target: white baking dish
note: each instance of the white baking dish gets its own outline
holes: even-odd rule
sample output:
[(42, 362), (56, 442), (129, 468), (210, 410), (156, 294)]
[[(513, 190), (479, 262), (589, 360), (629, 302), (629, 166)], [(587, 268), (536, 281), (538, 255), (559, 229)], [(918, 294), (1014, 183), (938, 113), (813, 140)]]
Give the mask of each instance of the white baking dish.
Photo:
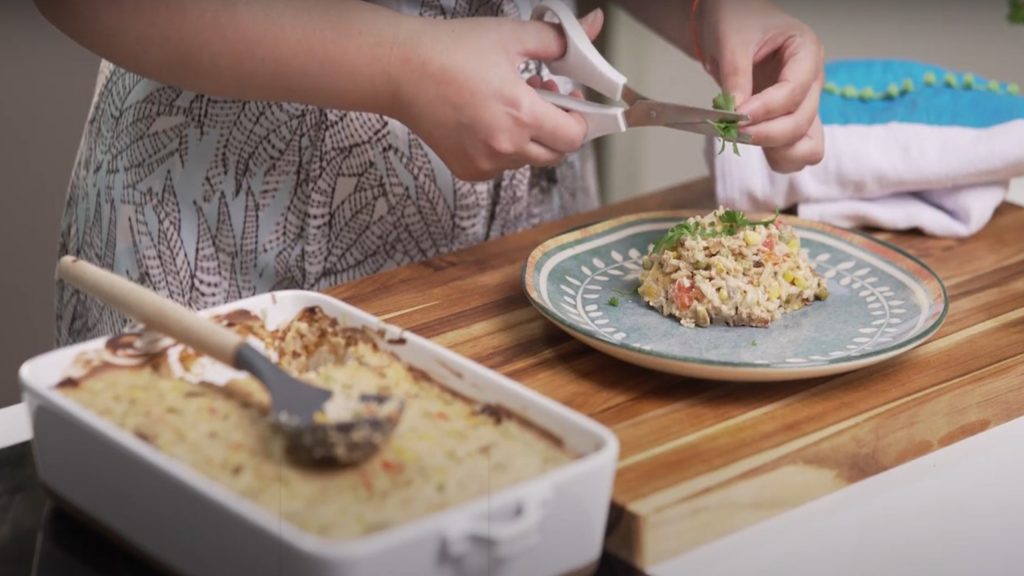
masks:
[(449, 575), (462, 574), (529, 575), (559, 574), (583, 569), (597, 561), (601, 551), (618, 450), (617, 439), (607, 428), (501, 375), (425, 339), (399, 329), (336, 299), (312, 292), (282, 291), (246, 299), (206, 311), (212, 314), (243, 308), (262, 315), (271, 328), (291, 319), (300, 310), (313, 304), (350, 325), (385, 330), (385, 346), (406, 362), (421, 369), (446, 386), (473, 399), (501, 405), (559, 437), (578, 459), (533, 479), (409, 523), (353, 540), (329, 540), (303, 531), (204, 476), (60, 394), (54, 388), (78, 352), (103, 345), (103, 338), (43, 354), (24, 363), (18, 373), (33, 425), (36, 464), (41, 481), (57, 495), (166, 566), (185, 574), (208, 575)]

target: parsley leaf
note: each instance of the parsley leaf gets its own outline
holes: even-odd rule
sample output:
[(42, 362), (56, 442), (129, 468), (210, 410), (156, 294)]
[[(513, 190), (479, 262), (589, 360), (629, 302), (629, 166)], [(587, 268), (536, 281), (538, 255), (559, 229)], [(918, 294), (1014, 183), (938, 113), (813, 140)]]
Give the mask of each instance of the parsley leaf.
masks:
[(618, 307), (620, 303), (619, 298), (616, 296), (612, 296), (607, 300), (608, 305), (612, 306), (613, 307)]
[[(739, 129), (738, 122), (733, 120), (726, 120), (716, 121), (708, 120), (707, 122), (715, 129), (722, 141), (719, 154), (724, 152), (727, 141), (731, 141), (734, 154), (739, 155), (739, 150), (737, 142), (740, 134)], [(735, 111), (735, 99), (729, 92), (722, 92), (713, 99), (712, 103), (712, 107), (717, 110), (729, 111), (730, 112)]]
[(654, 246), (652, 250), (653, 253), (661, 252), (668, 248), (674, 247), (678, 245), (680, 240), (684, 237), (698, 236), (702, 226), (698, 223), (693, 223), (687, 220), (680, 223), (669, 230)]
[(766, 226), (775, 222), (780, 214), (778, 208), (772, 218), (761, 221), (750, 221), (743, 212), (738, 210), (726, 209), (718, 217), (718, 227), (706, 227), (695, 219), (688, 219), (674, 226), (660, 239), (654, 245), (650, 253), (658, 253), (677, 246), (684, 237), (692, 237), (709, 238), (735, 235), (743, 228), (747, 227)]
[(761, 225), (769, 225), (775, 222), (779, 213), (777, 208), (775, 215), (770, 219), (762, 221), (750, 221), (742, 211), (727, 209), (719, 217), (719, 221), (722, 225), (724, 235), (735, 235), (742, 227), (755, 227)]

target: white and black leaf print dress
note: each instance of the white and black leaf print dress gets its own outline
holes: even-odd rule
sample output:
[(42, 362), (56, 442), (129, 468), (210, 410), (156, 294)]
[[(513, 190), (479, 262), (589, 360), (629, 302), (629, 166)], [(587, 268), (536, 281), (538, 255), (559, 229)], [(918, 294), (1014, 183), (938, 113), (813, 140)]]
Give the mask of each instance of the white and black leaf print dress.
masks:
[[(596, 206), (598, 199), (591, 151), (587, 147), (557, 168), (509, 170), (493, 181), (478, 183), (457, 180), (430, 149), (402, 124), (380, 115), (323, 109), (305, 105), (219, 99), (157, 83), (104, 62), (72, 175), (61, 229), (60, 253), (78, 256), (147, 286), (195, 310), (277, 288), (319, 289), (447, 252)], [(123, 329), (128, 322), (122, 315), (59, 281), (57, 288), (57, 342), (63, 345)], [(377, 3), (427, 17), (444, 18), (483, 16), (529, 17), (532, 0), (398, 1)]]

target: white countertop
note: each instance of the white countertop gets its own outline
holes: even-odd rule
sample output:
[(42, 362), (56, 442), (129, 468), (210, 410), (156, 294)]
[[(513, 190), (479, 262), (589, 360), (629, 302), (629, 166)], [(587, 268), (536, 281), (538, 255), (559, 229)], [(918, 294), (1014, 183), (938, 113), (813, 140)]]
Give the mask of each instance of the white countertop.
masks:
[(27, 409), (23, 403), (0, 409), (0, 449), (30, 440), (32, 436), (32, 431)]
[(651, 575), (752, 576), (850, 575), (959, 576), (1024, 574), (1024, 420), (1019, 418), (862, 481), (793, 510), (716, 541), (650, 569)]

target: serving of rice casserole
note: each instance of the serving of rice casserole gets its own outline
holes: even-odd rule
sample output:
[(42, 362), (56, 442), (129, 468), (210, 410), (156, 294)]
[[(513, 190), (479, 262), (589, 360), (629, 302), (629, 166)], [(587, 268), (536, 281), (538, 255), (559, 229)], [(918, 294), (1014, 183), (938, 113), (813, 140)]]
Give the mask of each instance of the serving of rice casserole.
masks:
[(829, 296), (826, 281), (816, 273), (794, 229), (777, 216), (763, 221), (749, 221), (742, 212), (720, 208), (709, 214), (688, 218), (674, 227), (644, 256), (638, 291), (645, 302), (665, 315), (678, 318), (683, 325), (705, 327), (713, 324), (765, 327), (785, 313), (801, 309), (817, 300), (824, 300)]

